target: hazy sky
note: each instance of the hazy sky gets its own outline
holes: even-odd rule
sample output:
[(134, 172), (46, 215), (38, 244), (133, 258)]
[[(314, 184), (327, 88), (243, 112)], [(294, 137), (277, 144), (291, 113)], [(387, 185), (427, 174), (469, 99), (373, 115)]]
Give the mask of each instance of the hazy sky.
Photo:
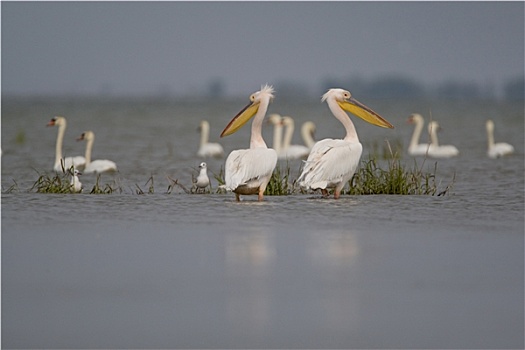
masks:
[(358, 75), (368, 80), (387, 74), (402, 74), (426, 84), (433, 84), (452, 79), (458, 79), (501, 87), (507, 80), (524, 74), (524, 2), (150, 2), (2, 2), (1, 6), (2, 60), (2, 92), (7, 93), (37, 93), (41, 94), (74, 93), (150, 94), (165, 90), (175, 94), (190, 94), (205, 89), (214, 79), (223, 79), (227, 94), (250, 94), (262, 84), (289, 81), (305, 84), (313, 90), (317, 89), (324, 78), (346, 78)]

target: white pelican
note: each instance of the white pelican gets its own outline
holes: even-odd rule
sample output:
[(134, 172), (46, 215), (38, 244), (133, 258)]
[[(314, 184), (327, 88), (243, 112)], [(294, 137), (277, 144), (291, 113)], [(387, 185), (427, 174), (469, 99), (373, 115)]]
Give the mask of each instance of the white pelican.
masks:
[(273, 126), (274, 127), (273, 138), (273, 149), (277, 152), (278, 156), (278, 158), (281, 158), (282, 140), (282, 131), (283, 127), (282, 122), (282, 117), (278, 114), (270, 114), (268, 120)]
[(428, 148), (428, 156), (435, 158), (448, 158), (456, 156), (460, 153), (455, 146), (451, 145), (439, 145), (437, 135), (437, 131), (440, 129), (439, 124), (435, 121), (430, 121), (428, 125), (428, 131), (430, 135), (431, 143)]
[(209, 178), (207, 174), (207, 165), (205, 162), (201, 162), (199, 166), (200, 171), (195, 183), (197, 193), (204, 193), (206, 189), (210, 184), (210, 182)]
[[(58, 126), (58, 132), (56, 142), (55, 157), (54, 170), (58, 172), (62, 171), (62, 169), (67, 170), (73, 166), (74, 168), (83, 169), (85, 165), (85, 158), (82, 156), (69, 157), (63, 158), (62, 153), (62, 147), (64, 134), (67, 126), (66, 118), (60, 116), (56, 116), (48, 122), (47, 126)], [(62, 162), (64, 163), (62, 168)]]
[(108, 160), (97, 160), (91, 161), (91, 153), (93, 144), (95, 137), (94, 133), (91, 131), (86, 131), (77, 138), (77, 141), (85, 140), (87, 141), (86, 145), (85, 158), (86, 162), (85, 164), (84, 173), (99, 173), (111, 171), (117, 171), (117, 166), (114, 161)]
[(491, 158), (497, 158), (501, 157), (505, 155), (512, 154), (514, 151), (514, 147), (507, 143), (495, 143), (494, 138), (494, 122), (491, 120), (486, 120), (486, 128), (488, 140), (488, 145), (487, 156)]
[(202, 120), (200, 124), (199, 128), (201, 132), (200, 145), (197, 155), (200, 157), (215, 157), (220, 158), (224, 156), (224, 151), (222, 146), (218, 143), (212, 143), (208, 142), (209, 140), (209, 131), (210, 127), (208, 121)]
[(309, 147), (302, 145), (291, 145), (294, 129), (294, 121), (291, 117), (287, 116), (282, 116), (282, 123), (286, 128), (281, 151), (285, 159), (296, 159), (305, 158), (309, 155), (310, 149)]
[(301, 135), (306, 146), (311, 150), (311, 149), (315, 143), (314, 135), (316, 130), (316, 124), (311, 121), (307, 121), (302, 124), (301, 131)]
[(334, 198), (339, 199), (342, 188), (352, 177), (358, 166), (362, 150), (354, 124), (345, 112), (347, 111), (374, 125), (387, 128), (394, 128), (391, 124), (369, 108), (352, 97), (349, 91), (338, 89), (331, 89), (323, 95), (322, 102), (326, 101), (332, 113), (343, 125), (346, 131), (345, 139), (326, 139), (318, 141), (313, 147), (306, 161), (302, 172), (298, 180), (300, 185), (309, 189), (321, 189), (323, 196), (328, 196), (328, 188), (335, 188)]
[(70, 185), (71, 192), (76, 193), (80, 193), (82, 190), (82, 184), (80, 181), (78, 176), (83, 174), (75, 168), (74, 170), (71, 178)]
[(429, 144), (423, 144), (425, 143), (419, 144), (420, 136), (424, 126), (424, 119), (420, 114), (414, 113), (408, 118), (407, 122), (411, 124), (415, 124), (414, 131), (412, 135), (408, 149), (408, 154), (413, 156), (422, 155), (426, 155), (429, 148)]
[(225, 168), (225, 188), (232, 191), (236, 194), (236, 200), (240, 202), (240, 195), (258, 194), (258, 201), (262, 201), (264, 192), (277, 163), (277, 152), (273, 149), (268, 148), (262, 136), (262, 124), (269, 104), (273, 98), (273, 86), (266, 85), (261, 87), (260, 91), (253, 93), (250, 97), (251, 102), (234, 117), (226, 127), (221, 134), (222, 137), (232, 134), (238, 130), (251, 118), (255, 115), (251, 128), (250, 149), (235, 150), (230, 153), (226, 161)]

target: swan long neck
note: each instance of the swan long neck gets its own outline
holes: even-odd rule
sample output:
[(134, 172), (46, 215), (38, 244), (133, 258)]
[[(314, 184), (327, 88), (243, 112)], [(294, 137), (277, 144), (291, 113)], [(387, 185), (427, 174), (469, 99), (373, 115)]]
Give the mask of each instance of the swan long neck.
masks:
[(410, 142), (410, 147), (417, 147), (423, 127), (423, 121), (419, 119), (415, 119), (415, 125), (414, 129)]
[(495, 142), (494, 137), (493, 128), (488, 125), (487, 123), (486, 130), (487, 131), (488, 147), (489, 149), (493, 147), (494, 147)]
[(55, 157), (55, 165), (59, 165), (63, 156), (62, 151), (63, 139), (66, 127), (66, 123), (64, 119), (64, 121), (58, 125), (58, 130), (56, 142)]
[(91, 156), (92, 148), (94, 140), (94, 136), (93, 136), (86, 139), (85, 161), (85, 167), (87, 167), (91, 162)]
[(279, 120), (278, 122), (274, 124), (273, 141), (273, 147), (276, 152), (280, 152), (281, 148), (282, 134), (282, 126)]
[(200, 145), (202, 146), (206, 144), (208, 142), (209, 138), (209, 124), (205, 122), (202, 122), (201, 125), (201, 134)]
[(262, 136), (262, 126), (263, 122), (269, 103), (269, 99), (265, 99), (260, 102), (259, 108), (252, 122), (250, 144), (250, 149), (259, 148), (268, 148)]
[(438, 147), (439, 145), (437, 134), (437, 126), (431, 123), (430, 125), (429, 123), (429, 132), (432, 146)]
[(294, 129), (294, 123), (292, 119), (289, 119), (286, 124), (286, 128), (283, 143), (283, 149), (287, 149), (290, 147), (293, 135)]
[(359, 140), (354, 124), (344, 110), (339, 106), (334, 98), (328, 98), (327, 101), (329, 107), (332, 113), (343, 125), (346, 131), (346, 135), (344, 139), (346, 141), (356, 142), (359, 143)]
[(313, 124), (308, 124), (304, 123), (301, 129), (301, 135), (305, 144), (308, 148), (312, 148), (315, 143), (315, 141), (312, 135), (313, 130), (311, 126)]

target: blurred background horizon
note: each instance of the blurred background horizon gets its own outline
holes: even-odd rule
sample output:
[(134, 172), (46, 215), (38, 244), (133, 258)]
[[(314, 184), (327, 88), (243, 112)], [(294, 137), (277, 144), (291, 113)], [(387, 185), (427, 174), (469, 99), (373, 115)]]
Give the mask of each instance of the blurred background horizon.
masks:
[(141, 96), (167, 98), (203, 96), (216, 98), (245, 97), (265, 83), (273, 84), (280, 98), (318, 98), (330, 87), (344, 87), (360, 98), (482, 98), (506, 100), (524, 100), (524, 2), (93, 2), (2, 2), (2, 97), (80, 96), (112, 98)]

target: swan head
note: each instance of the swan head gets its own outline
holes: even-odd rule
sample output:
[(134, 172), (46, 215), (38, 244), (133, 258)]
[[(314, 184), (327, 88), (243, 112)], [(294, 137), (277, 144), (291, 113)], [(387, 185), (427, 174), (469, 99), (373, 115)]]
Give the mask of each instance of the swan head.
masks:
[(58, 116), (54, 116), (47, 124), (47, 126), (65, 126), (66, 124), (66, 120), (64, 117)]
[(434, 121), (430, 121), (428, 124), (428, 132), (431, 133), (434, 131), (436, 132), (442, 130), (442, 129), (438, 123), (439, 122)]
[(493, 131), (494, 129), (494, 122), (490, 119), (486, 121), (486, 129), (489, 131)]
[(276, 125), (281, 124), (282, 118), (279, 114), (274, 114), (276, 113), (272, 114), (271, 114), (268, 119), (268, 122), (272, 124), (272, 125)]
[(407, 123), (412, 124), (418, 124), (424, 122), (424, 121), (423, 117), (419, 114), (418, 113), (414, 113), (410, 115), (407, 120)]
[(294, 119), (289, 116), (285, 116), (283, 117), (282, 118), (282, 124), (285, 126), (294, 125)]
[(236, 132), (254, 116), (258, 112), (261, 105), (266, 106), (273, 100), (274, 96), (274, 90), (272, 86), (268, 85), (263, 85), (260, 90), (250, 95), (250, 103), (244, 108), (235, 116), (221, 133), (220, 137), (228, 136)]
[(209, 129), (209, 122), (205, 120), (202, 120), (199, 125), (198, 130), (199, 131), (203, 130), (204, 129)]
[(353, 98), (350, 92), (346, 90), (338, 88), (331, 88), (322, 97), (321, 101), (329, 103), (334, 100), (343, 110), (351, 113), (359, 117), (369, 123), (378, 126), (386, 128), (393, 128), (395, 127), (371, 109)]
[(77, 141), (88, 140), (94, 140), (95, 137), (93, 132), (91, 131), (86, 131), (80, 135), (77, 139)]

